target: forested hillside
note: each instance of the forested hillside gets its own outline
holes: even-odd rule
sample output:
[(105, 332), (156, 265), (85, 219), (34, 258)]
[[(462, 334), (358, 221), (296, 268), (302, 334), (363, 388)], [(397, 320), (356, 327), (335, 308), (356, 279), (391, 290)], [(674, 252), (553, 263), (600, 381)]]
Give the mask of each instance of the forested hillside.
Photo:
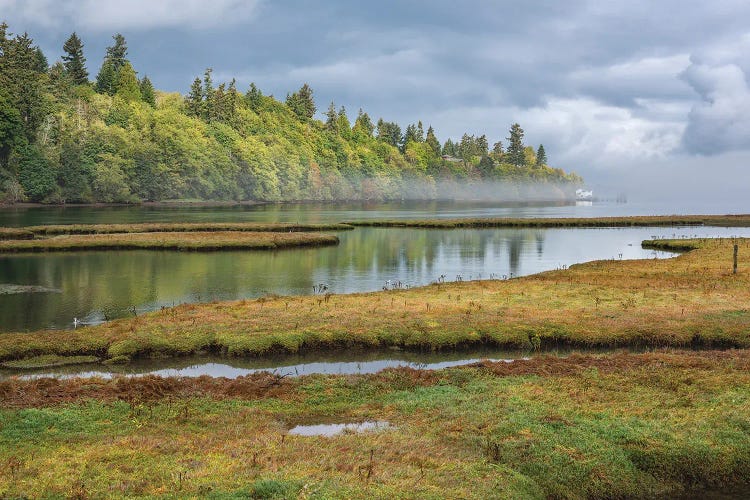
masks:
[[(282, 101), (266, 95), (252, 83), (245, 93), (233, 82), (216, 84), (209, 69), (194, 81), (187, 96), (156, 91), (147, 75), (140, 78), (128, 59), (126, 39), (117, 34), (95, 76), (89, 73), (82, 40), (74, 32), (62, 47), (62, 59), (52, 64), (27, 34), (13, 35), (5, 23), (0, 26), (0, 200), (6, 203), (25, 201), (48, 203), (133, 202), (184, 199), (217, 200), (328, 200), (437, 198), (440, 184), (493, 180), (511, 185), (528, 181), (551, 186), (580, 184), (580, 177), (549, 167), (543, 146), (527, 147), (523, 142), (523, 131), (517, 123), (511, 127), (507, 148), (499, 141), (490, 146), (487, 137), (465, 135), (458, 141), (447, 139), (442, 146), (434, 130), (419, 122), (402, 129), (397, 123), (373, 119), (361, 110), (350, 118), (346, 110), (331, 103), (321, 120), (314, 119), (317, 109), (312, 89), (306, 84)], [(562, 197), (564, 192), (556, 187), (551, 191)]]

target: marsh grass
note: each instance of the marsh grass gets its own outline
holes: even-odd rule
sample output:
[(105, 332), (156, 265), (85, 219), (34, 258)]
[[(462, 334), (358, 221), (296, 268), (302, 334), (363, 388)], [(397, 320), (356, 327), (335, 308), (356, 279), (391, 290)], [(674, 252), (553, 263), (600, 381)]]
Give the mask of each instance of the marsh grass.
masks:
[[(28, 226), (17, 230), (26, 234), (31, 233), (37, 236), (49, 236), (65, 234), (104, 234), (127, 233), (174, 232), (225, 232), (229, 231), (248, 232), (304, 232), (352, 230), (354, 226), (343, 224), (312, 224), (237, 222), (220, 223), (214, 222), (206, 223), (144, 223), (122, 224), (84, 224)], [(0, 228), (0, 236), (4, 230), (12, 230), (12, 228)]]
[(199, 232), (190, 232), (93, 234), (87, 235), (63, 235), (44, 239), (0, 241), (0, 253), (100, 250), (119, 250), (142, 249), (165, 250), (201, 251), (232, 250), (270, 250), (297, 247), (336, 245), (339, 241), (335, 235), (318, 233), (290, 232), (245, 232), (233, 231)]
[(637, 227), (660, 226), (705, 226), (728, 227), (750, 227), (750, 215), (672, 215), (670, 216), (638, 216), (583, 218), (481, 218), (447, 219), (394, 220), (376, 219), (344, 222), (352, 226), (391, 227), (432, 228), (448, 229), (453, 228), (548, 228), (571, 227)]
[(18, 240), (31, 239), (34, 237), (34, 233), (24, 228), (20, 228), (0, 227), (0, 240)]
[(57, 367), (71, 365), (93, 363), (99, 362), (100, 358), (93, 356), (62, 356), (51, 354), (53, 355), (43, 355), (21, 360), (7, 361), (0, 364), (3, 367), (13, 369), (33, 369)]
[[(0, 469), (0, 492), (4, 496), (68, 496), (83, 485), (88, 496), (186, 496), (298, 498), (620, 498), (669, 496), (697, 488), (720, 488), (750, 480), (750, 350), (732, 351), (668, 351), (640, 354), (578, 355), (565, 358), (540, 357), (512, 363), (489, 363), (431, 372), (399, 368), (367, 376), (312, 376), (274, 381), (273, 374), (257, 374), (235, 380), (204, 378), (167, 379), (154, 377), (106, 380), (11, 380), (0, 382)], [(386, 420), (394, 425), (383, 432), (315, 437), (289, 435), (285, 422), (317, 422), (329, 418), (351, 421)]]
[[(90, 355), (119, 360), (162, 355), (178, 356), (206, 352), (240, 356), (352, 347), (394, 347), (435, 350), (485, 344), (517, 349), (538, 349), (559, 345), (595, 347), (652, 346), (750, 347), (750, 328), (745, 314), (750, 303), (750, 271), (746, 263), (750, 252), (750, 240), (677, 240), (680, 246), (688, 245), (696, 249), (669, 260), (597, 261), (517, 279), (440, 283), (420, 288), (345, 295), (281, 297), (203, 304), (186, 304), (156, 312), (71, 331), (12, 333), (0, 335), (0, 360), (21, 359), (42, 354)], [(732, 247), (735, 242), (741, 246), (739, 274), (732, 275)], [(668, 242), (660, 242), (661, 248), (670, 248)]]

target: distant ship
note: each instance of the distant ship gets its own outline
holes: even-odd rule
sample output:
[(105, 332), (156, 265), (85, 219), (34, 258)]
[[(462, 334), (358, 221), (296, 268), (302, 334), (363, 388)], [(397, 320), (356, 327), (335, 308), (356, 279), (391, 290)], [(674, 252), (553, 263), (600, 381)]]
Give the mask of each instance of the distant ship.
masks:
[(593, 192), (594, 191), (581, 189), (577, 189), (575, 193), (576, 199), (578, 201), (592, 201), (593, 199)]

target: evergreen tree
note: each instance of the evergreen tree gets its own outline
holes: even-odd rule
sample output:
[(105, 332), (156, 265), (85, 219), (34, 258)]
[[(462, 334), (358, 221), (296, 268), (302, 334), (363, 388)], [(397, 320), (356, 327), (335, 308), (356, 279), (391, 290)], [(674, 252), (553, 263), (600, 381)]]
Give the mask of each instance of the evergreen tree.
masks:
[(66, 72), (74, 85), (82, 85), (88, 83), (88, 72), (85, 66), (86, 60), (83, 53), (83, 43), (74, 31), (63, 45), (63, 49), (65, 53), (62, 57), (63, 62)]
[(126, 101), (130, 101), (141, 100), (140, 85), (135, 72), (130, 62), (126, 61), (124, 65), (118, 70), (116, 80), (116, 95), (122, 98)]
[(200, 117), (203, 115), (203, 90), (200, 78), (196, 77), (192, 84), (188, 95), (185, 99), (186, 112), (189, 116)]
[(400, 126), (394, 122), (385, 122), (382, 118), (378, 120), (377, 129), (377, 138), (395, 147), (400, 147), (403, 139)]
[(117, 73), (114, 65), (111, 60), (105, 59), (96, 78), (96, 88), (97, 92), (104, 94), (114, 95), (116, 88)]
[(38, 47), (33, 46), (33, 40), (26, 34), (16, 36), (12, 38), (8, 37), (7, 26), (3, 22), (0, 26), (0, 91), (6, 91), (5, 98), (9, 100), (10, 106), (16, 109), (20, 116), (24, 134), (29, 142), (34, 141), (37, 130), (50, 110), (50, 106), (46, 93), (47, 75), (40, 71), (41, 67)]
[(520, 125), (518, 123), (514, 123), (511, 127), (510, 131), (510, 135), (508, 138), (507, 159), (510, 164), (517, 166), (524, 166), (526, 163), (523, 140), (524, 132)]
[(501, 141), (497, 141), (493, 146), (492, 152), (494, 155), (501, 156), (505, 153), (504, 152), (503, 146)]
[(427, 131), (426, 142), (435, 155), (436, 156), (440, 156), (441, 152), (441, 147), (439, 142), (435, 135), (433, 127), (429, 126)]
[(215, 115), (216, 112), (215, 107), (215, 90), (213, 86), (212, 73), (212, 68), (207, 68), (204, 73), (203, 84), (203, 117), (210, 122)]
[(326, 119), (326, 129), (333, 133), (338, 133), (338, 117), (335, 106), (334, 102), (332, 101), (329, 106), (327, 112), (325, 113)]
[(226, 102), (225, 105), (225, 109), (227, 114), (226, 119), (229, 120), (233, 120), (236, 114), (236, 110), (239, 103), (240, 97), (237, 91), (236, 86), (236, 79), (233, 78), (228, 87), (225, 98)]
[(299, 91), (287, 96), (286, 103), (289, 108), (297, 115), (299, 119), (304, 121), (312, 119), (316, 111), (316, 107), (313, 98), (313, 91), (306, 82), (300, 89)]
[(309, 119), (312, 119), (316, 111), (316, 108), (313, 97), (313, 91), (309, 85), (306, 82), (300, 89), (298, 93), (302, 106), (305, 112), (305, 116)]
[(478, 169), (484, 178), (488, 178), (492, 176), (494, 172), (494, 163), (492, 159), (487, 155), (483, 155), (480, 160), (478, 165)]
[(96, 88), (98, 92), (114, 95), (118, 88), (117, 76), (121, 68), (128, 62), (126, 58), (127, 54), (127, 46), (124, 37), (118, 33), (112, 37), (115, 41), (114, 45), (107, 47), (105, 57), (96, 79)]
[(420, 119), (417, 125), (416, 138), (417, 142), (424, 142), (425, 138), (423, 126), (423, 125)]
[(368, 138), (372, 137), (375, 127), (369, 115), (360, 108), (353, 130), (355, 134), (359, 137)]
[(351, 138), (352, 131), (350, 123), (344, 106), (341, 106), (338, 112), (337, 121), (337, 125), (339, 133), (341, 136), (347, 139)]
[(262, 99), (263, 94), (257, 87), (253, 81), (250, 86), (246, 94), (246, 99), (251, 109), (257, 112), (259, 110)]
[(45, 73), (49, 70), (49, 65), (48, 61), (41, 48), (37, 46), (34, 48), (35, 56), (35, 61), (34, 68), (37, 72), (41, 73)]
[(471, 136), (465, 133), (462, 137), (461, 141), (458, 146), (458, 156), (465, 161), (470, 161), (473, 157), (477, 156), (481, 156), (481, 152), (478, 146), (476, 138), (472, 135)]
[(144, 76), (141, 80), (139, 86), (142, 100), (147, 103), (153, 107), (156, 105), (154, 89), (153, 85), (148, 76)]
[(443, 146), (442, 154), (445, 156), (449, 156), (454, 157), (456, 156), (456, 149), (455, 145), (451, 139), (449, 139), (451, 138), (447, 139)]
[(543, 166), (547, 164), (547, 158), (545, 150), (543, 145), (541, 144), (540, 144), (536, 153), (536, 166), (539, 167)]
[(127, 45), (124, 37), (120, 33), (116, 33), (113, 37), (115, 41), (114, 46), (107, 47), (105, 57), (105, 59), (111, 61), (114, 67), (116, 73), (127, 61)]
[(412, 124), (407, 126), (404, 136), (403, 142), (405, 147), (410, 142), (420, 142), (418, 139), (418, 134), (417, 127)]
[(4, 89), (0, 87), (0, 167), (5, 164), (13, 146), (17, 142), (17, 138), (21, 137), (23, 133), (23, 125), (21, 115), (19, 111), (13, 104), (12, 100)]
[(489, 151), (489, 147), (487, 138), (485, 134), (476, 139), (476, 146), (481, 156), (486, 156)]
[(214, 89), (213, 85), (212, 74), (213, 68), (207, 68), (204, 73), (203, 84), (203, 98), (207, 103), (213, 96)]

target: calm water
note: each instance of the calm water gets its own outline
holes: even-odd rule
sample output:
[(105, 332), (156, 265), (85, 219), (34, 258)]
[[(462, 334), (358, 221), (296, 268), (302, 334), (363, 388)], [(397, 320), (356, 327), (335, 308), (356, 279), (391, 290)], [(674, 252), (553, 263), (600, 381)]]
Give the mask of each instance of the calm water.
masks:
[[(359, 228), (339, 233), (341, 241), (338, 247), (261, 252), (186, 253), (151, 251), (95, 252), (0, 256), (0, 331), (21, 331), (45, 328), (72, 328), (74, 317), (88, 324), (129, 315), (179, 303), (250, 298), (270, 294), (311, 294), (315, 285), (326, 284), (332, 294), (379, 290), (389, 282), (412, 286), (426, 285), (445, 275), (445, 281), (497, 278), (521, 276), (589, 260), (663, 257), (669, 255), (641, 249), (640, 242), (651, 237), (730, 236), (750, 236), (748, 228), (698, 228), (548, 229), (478, 229), (436, 230), (381, 228)], [(411, 204), (364, 206), (277, 206), (205, 208), (195, 207), (163, 208), (116, 207), (112, 208), (49, 208), (0, 211), (0, 225), (99, 222), (259, 220), (263, 221), (338, 221), (371, 217), (554, 216), (616, 215), (638, 210), (638, 206), (626, 204), (531, 206), (500, 206), (447, 203)]]
[(732, 200), (708, 202), (698, 202), (694, 200), (626, 203), (602, 202), (511, 204), (483, 202), (417, 202), (385, 203), (274, 205), (213, 207), (187, 206), (153, 207), (124, 206), (120, 207), (60, 207), (8, 208), (0, 210), (0, 226), (17, 226), (47, 224), (86, 223), (172, 222), (229, 221), (288, 222), (336, 222), (374, 218), (408, 218), (507, 217), (590, 217), (640, 215), (706, 214), (750, 213), (750, 199), (740, 201)]
[[(52, 377), (60, 378), (83, 377), (102, 377), (155, 375), (166, 377), (197, 377), (205, 375), (215, 377), (235, 378), (263, 371), (291, 377), (319, 374), (337, 375), (372, 374), (388, 368), (407, 367), (415, 369), (436, 370), (470, 364), (485, 360), (512, 362), (519, 359), (526, 359), (534, 353), (530, 351), (501, 349), (489, 346), (479, 346), (470, 348), (436, 352), (407, 351), (394, 349), (384, 350), (363, 350), (353, 349), (266, 356), (241, 358), (216, 356), (203, 356), (158, 359), (139, 359), (127, 364), (106, 366), (99, 364), (65, 366), (50, 368), (16, 370), (0, 367), (0, 379), (13, 376), (22, 376), (31, 378)], [(545, 355), (566, 356), (574, 352), (596, 353), (609, 352), (601, 349), (575, 350), (560, 348), (544, 350)]]

